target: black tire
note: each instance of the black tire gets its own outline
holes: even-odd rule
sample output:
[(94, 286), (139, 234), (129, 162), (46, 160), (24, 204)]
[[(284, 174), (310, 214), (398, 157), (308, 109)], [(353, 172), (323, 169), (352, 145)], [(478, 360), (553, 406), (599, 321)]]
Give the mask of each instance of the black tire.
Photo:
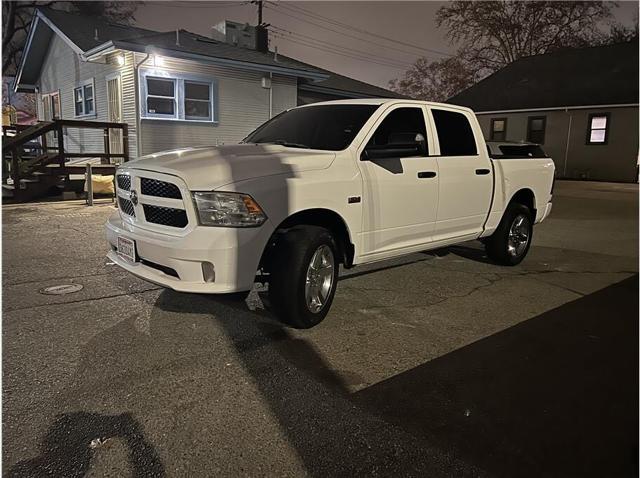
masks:
[[(511, 203), (508, 206), (498, 227), (490, 237), (484, 240), (485, 247), (488, 257), (497, 263), (508, 266), (514, 266), (520, 263), (526, 256), (530, 248), (533, 236), (533, 217), (532, 212), (527, 206), (517, 203)], [(524, 221), (518, 229), (526, 229), (527, 233), (526, 245), (520, 250), (514, 247), (512, 241), (510, 244), (510, 234), (515, 222), (519, 220), (524, 217)], [(522, 241), (522, 237), (518, 236), (519, 242)]]
[[(270, 307), (273, 313), (283, 322), (295, 328), (305, 329), (313, 327), (322, 321), (328, 313), (334, 297), (338, 279), (339, 259), (335, 242), (330, 232), (322, 227), (312, 226), (296, 226), (280, 236), (276, 243), (270, 263), (269, 297)], [(333, 255), (333, 268), (324, 268), (325, 274), (331, 277), (331, 285), (320, 309), (313, 312), (308, 305), (305, 290), (308, 269), (312, 258), (322, 246), (327, 246)], [(321, 249), (326, 253), (327, 249)]]

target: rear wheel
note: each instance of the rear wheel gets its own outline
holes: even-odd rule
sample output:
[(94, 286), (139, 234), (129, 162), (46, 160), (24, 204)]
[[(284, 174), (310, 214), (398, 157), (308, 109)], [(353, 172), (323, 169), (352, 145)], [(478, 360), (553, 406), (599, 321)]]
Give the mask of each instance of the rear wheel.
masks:
[(339, 264), (336, 244), (330, 232), (322, 227), (312, 226), (296, 226), (280, 236), (276, 244), (270, 264), (269, 299), (273, 312), (284, 322), (296, 328), (310, 328), (321, 322), (328, 313), (334, 297), (337, 283)]
[(513, 266), (519, 264), (528, 253), (531, 243), (533, 232), (532, 212), (529, 208), (521, 204), (515, 203), (511, 203), (507, 208), (503, 217), (498, 227), (491, 237), (485, 239), (485, 246), (488, 256), (493, 260), (501, 264)]

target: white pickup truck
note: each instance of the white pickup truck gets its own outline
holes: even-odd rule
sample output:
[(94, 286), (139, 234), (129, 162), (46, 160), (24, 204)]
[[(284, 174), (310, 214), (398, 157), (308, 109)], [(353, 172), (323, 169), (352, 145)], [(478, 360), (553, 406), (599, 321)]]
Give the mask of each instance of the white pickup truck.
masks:
[(282, 321), (299, 328), (310, 328), (324, 319), (333, 300), (338, 281), (339, 264), (349, 267), (477, 239), (484, 243), (489, 257), (501, 264), (516, 265), (525, 257), (531, 244), (533, 226), (550, 214), (555, 164), (534, 145), (486, 144), (474, 112), (464, 107), (410, 100), (365, 99), (324, 102), (291, 109), (269, 120), (236, 145), (180, 149), (150, 155), (118, 167), (116, 181), (119, 208), (106, 223), (110, 260), (141, 278), (183, 292), (220, 294), (248, 292), (258, 279), (268, 283), (268, 305)]

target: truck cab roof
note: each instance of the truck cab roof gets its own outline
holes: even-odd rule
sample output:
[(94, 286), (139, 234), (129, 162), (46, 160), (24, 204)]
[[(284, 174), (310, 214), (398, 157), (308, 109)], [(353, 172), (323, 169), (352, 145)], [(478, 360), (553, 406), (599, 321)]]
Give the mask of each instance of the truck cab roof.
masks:
[(472, 112), (471, 108), (451, 104), (408, 99), (394, 98), (363, 98), (361, 99), (354, 99), (334, 100), (307, 104), (299, 107), (308, 107), (326, 105), (355, 105), (359, 104), (363, 105), (404, 104), (413, 104), (421, 106), (439, 107), (442, 108), (459, 110)]

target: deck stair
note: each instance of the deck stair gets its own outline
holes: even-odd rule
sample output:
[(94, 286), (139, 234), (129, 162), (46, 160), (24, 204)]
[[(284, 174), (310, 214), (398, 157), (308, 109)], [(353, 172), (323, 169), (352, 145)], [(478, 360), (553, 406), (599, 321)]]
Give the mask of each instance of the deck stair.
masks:
[[(82, 161), (91, 162), (98, 160), (102, 163), (93, 167), (94, 173), (111, 174), (115, 171), (115, 159), (124, 162), (129, 160), (127, 124), (90, 121), (66, 120), (41, 121), (31, 126), (12, 125), (2, 127), (2, 157), (3, 161), (2, 190), (3, 202), (25, 202), (41, 198), (48, 195), (58, 195), (71, 187), (70, 174), (84, 174), (85, 166)], [(65, 128), (86, 129), (100, 129), (104, 131), (104, 152), (70, 152), (64, 149), (64, 136)], [(118, 148), (119, 152), (111, 152), (111, 130), (120, 129), (122, 141)]]

